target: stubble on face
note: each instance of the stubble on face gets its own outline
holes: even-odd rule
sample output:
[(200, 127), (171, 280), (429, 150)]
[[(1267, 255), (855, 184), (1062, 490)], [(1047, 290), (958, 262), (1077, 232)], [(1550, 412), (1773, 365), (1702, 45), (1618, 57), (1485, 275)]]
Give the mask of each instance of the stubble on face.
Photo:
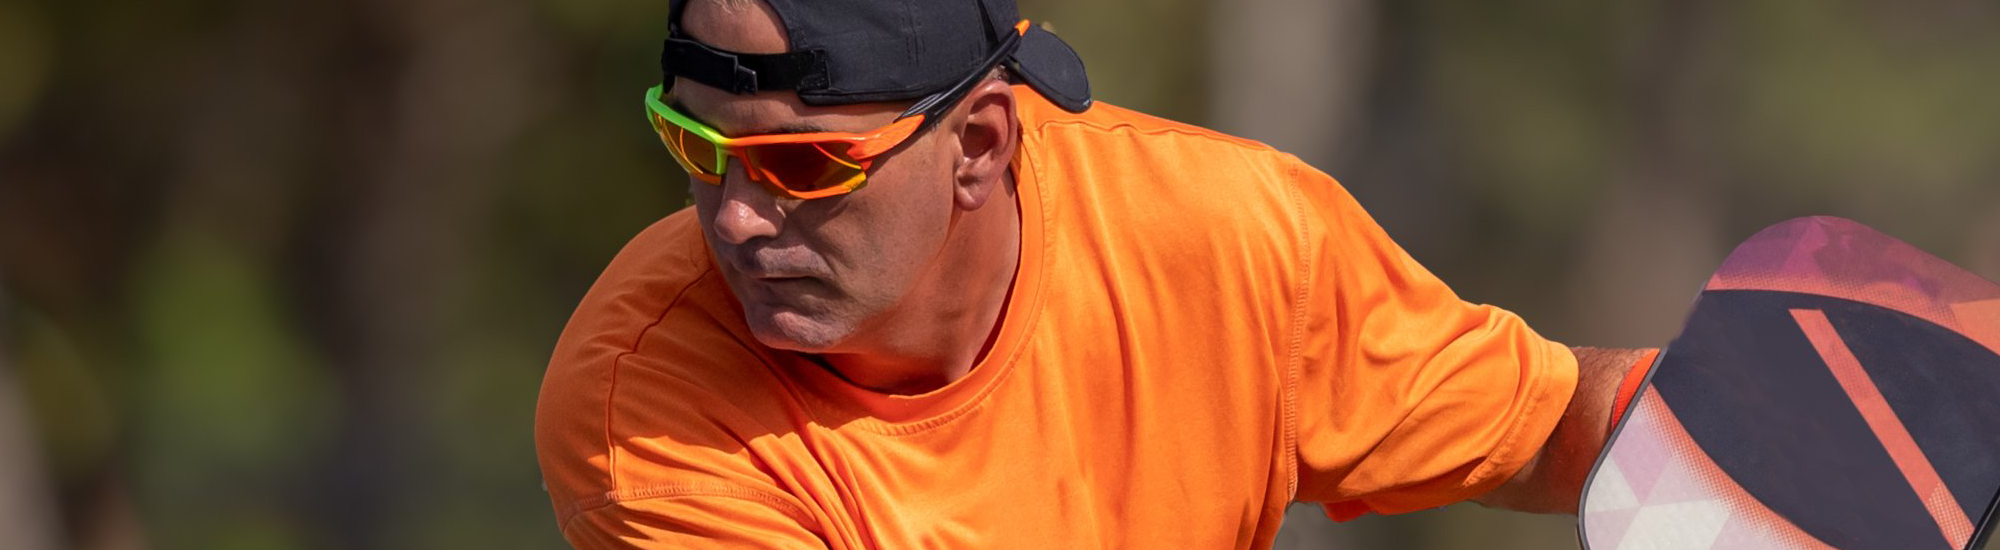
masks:
[(955, 218), (947, 181), (929, 143), (920, 139), (892, 157), (879, 160), (868, 185), (848, 195), (798, 202), (785, 212), (776, 236), (734, 244), (709, 236), (725, 276), (741, 303), (753, 333), (765, 346), (807, 353), (855, 352), (855, 335), (867, 332), (875, 321), (899, 306), (911, 288), (931, 270)]
[[(856, 336), (896, 306), (937, 257), (956, 214), (951, 199), (949, 166), (934, 128), (876, 160), (866, 186), (848, 195), (804, 201), (769, 196), (760, 183), (745, 179), (740, 161), (733, 160), (723, 186), (690, 183), (707, 242), (727, 283), (742, 305), (746, 322), (762, 345), (809, 354), (854, 351)], [(868, 131), (890, 122), (901, 105), (804, 106), (790, 91), (736, 96), (684, 80), (676, 82), (674, 93), (691, 114), (730, 135), (749, 135), (802, 125), (841, 131)], [(732, 9), (720, 0), (693, 1), (684, 9), (683, 24), (695, 38), (716, 47), (749, 53), (773, 53), (785, 50), (783, 31), (766, 4), (752, 3), (753, 9)]]

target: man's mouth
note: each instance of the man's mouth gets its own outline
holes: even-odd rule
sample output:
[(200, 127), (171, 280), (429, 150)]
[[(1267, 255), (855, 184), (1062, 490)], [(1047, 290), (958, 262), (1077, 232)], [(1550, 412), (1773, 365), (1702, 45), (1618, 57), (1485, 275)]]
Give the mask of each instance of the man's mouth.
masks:
[(738, 274), (746, 278), (761, 281), (776, 281), (817, 278), (822, 274), (799, 261), (740, 261), (732, 263)]
[(737, 272), (748, 279), (766, 282), (809, 279), (814, 278), (814, 275), (802, 271), (794, 270), (770, 269), (749, 269), (738, 266)]
[(727, 256), (729, 266), (744, 280), (766, 285), (790, 285), (823, 279), (827, 275), (823, 262), (801, 246), (765, 247), (750, 250), (732, 250)]
[(739, 267), (737, 271), (741, 277), (750, 282), (769, 287), (787, 287), (809, 283), (820, 280), (818, 275), (804, 270), (774, 269), (746, 269)]

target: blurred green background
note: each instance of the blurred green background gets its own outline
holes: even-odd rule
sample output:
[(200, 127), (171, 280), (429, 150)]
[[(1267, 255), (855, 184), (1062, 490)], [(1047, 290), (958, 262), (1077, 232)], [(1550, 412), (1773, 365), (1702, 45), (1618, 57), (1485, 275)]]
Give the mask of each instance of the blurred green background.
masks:
[[(683, 204), (684, 179), (640, 118), (639, 92), (655, 81), (664, 0), (65, 0), (0, 0), (0, 547), (15, 549), (562, 548), (534, 463), (530, 427), (542, 366), (570, 310), (625, 238)], [(1401, 243), (1469, 298), (1519, 310), (1544, 333), (1568, 343), (1654, 347), (1672, 336), (1693, 293), (1732, 243), (1781, 218), (1822, 213), (1857, 218), (1989, 277), (2000, 277), (2000, 3), (1983, 0), (1522, 0), (1508, 3), (1434, 0), (1021, 0), (1024, 16), (1051, 23), (1086, 58), (1099, 99), (1268, 141), (1340, 177)], [(1574, 549), (1572, 521), (1462, 507), (1335, 526), (1299, 506), (1281, 534), (1280, 548)]]

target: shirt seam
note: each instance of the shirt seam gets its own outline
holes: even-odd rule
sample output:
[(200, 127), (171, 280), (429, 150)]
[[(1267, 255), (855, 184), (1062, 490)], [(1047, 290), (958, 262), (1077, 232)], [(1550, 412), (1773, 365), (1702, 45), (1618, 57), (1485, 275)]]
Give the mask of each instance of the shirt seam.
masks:
[(1298, 187), (1299, 169), (1296, 164), (1289, 164), (1286, 190), (1291, 208), (1296, 242), (1295, 248), (1299, 253), (1288, 355), (1283, 375), (1282, 418), (1282, 447), (1288, 502), (1295, 500), (1297, 492), (1297, 405), (1298, 383), (1302, 366), (1304, 334), (1312, 292), (1315, 288), (1316, 279), (1312, 277), (1313, 258), (1303, 204)]
[(823, 531), (819, 522), (815, 520), (798, 504), (776, 493), (729, 483), (711, 482), (684, 482), (652, 486), (623, 493), (612, 491), (578, 502), (562, 521), (562, 532), (568, 533), (576, 520), (584, 515), (616, 505), (654, 500), (669, 500), (681, 498), (710, 497), (734, 498), (772, 506), (780, 513), (812, 531)]
[(631, 344), (610, 359), (605, 402), (604, 430), (606, 458), (605, 470), (607, 494), (614, 494), (618, 491), (617, 468), (617, 447), (614, 435), (617, 381), (620, 368), (625, 358), (636, 353), (648, 334), (663, 323), (666, 316), (678, 306), (692, 288), (714, 268), (706, 265), (681, 287), (660, 311), (654, 320), (636, 334)]
[(1069, 120), (1053, 120), (1041, 121), (1036, 127), (1038, 132), (1051, 126), (1066, 125), (1081, 126), (1105, 132), (1113, 132), (1124, 130), (1143, 135), (1178, 134), (1223, 144), (1254, 152), (1277, 152), (1272, 146), (1251, 140), (1230, 136), (1218, 135), (1209, 131), (1171, 126), (1142, 127), (1129, 121), (1122, 121), (1108, 125), (1093, 121), (1073, 119)]

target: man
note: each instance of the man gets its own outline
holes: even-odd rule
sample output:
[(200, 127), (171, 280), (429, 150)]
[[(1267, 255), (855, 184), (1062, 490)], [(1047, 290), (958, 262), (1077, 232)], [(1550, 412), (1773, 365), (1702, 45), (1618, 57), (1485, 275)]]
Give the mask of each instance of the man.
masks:
[(1572, 350), (1541, 338), (1510, 312), (1464, 302), (1400, 250), (1335, 181), (1290, 156), (1257, 143), (1092, 102), (1080, 60), (1053, 35), (1019, 21), (1011, 0), (675, 0), (662, 64), (666, 81), (646, 94), (648, 115), (673, 157), (689, 171), (694, 207), (672, 214), (634, 238), (584, 299), (557, 347), (542, 390), (536, 428), (540, 459), (562, 532), (578, 548), (1268, 548), (1290, 502), (1320, 502), (1337, 518), (1425, 509), (1470, 499), (1524, 510), (1573, 513), (1582, 479), (1603, 443), (1619, 381), (1649, 360), (1640, 350)]

